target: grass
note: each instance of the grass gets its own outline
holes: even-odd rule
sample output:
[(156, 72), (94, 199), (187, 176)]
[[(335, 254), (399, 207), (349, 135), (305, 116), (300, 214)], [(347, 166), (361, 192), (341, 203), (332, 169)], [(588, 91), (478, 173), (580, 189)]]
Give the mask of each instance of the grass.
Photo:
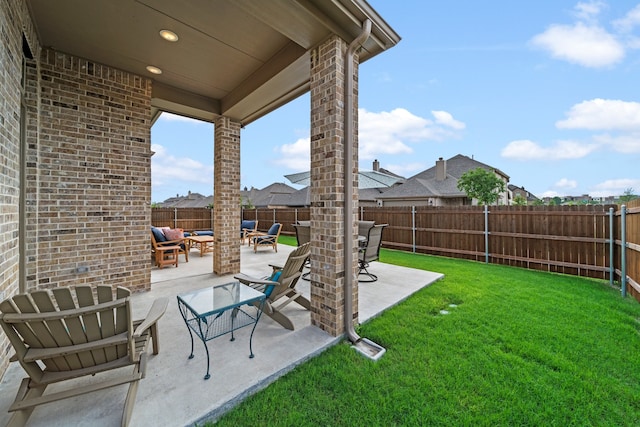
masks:
[(640, 425), (640, 368), (637, 361), (640, 350), (640, 304), (629, 298), (623, 300), (618, 290), (601, 281), (460, 260), (383, 250), (381, 262), (445, 273), (444, 278), (359, 328), (359, 334), (387, 348), (386, 354), (376, 362), (363, 358), (346, 343), (335, 346), (289, 373), (239, 405), (218, 421), (219, 426), (263, 425), (276, 426), (325, 426), (466, 425), (623, 426)]

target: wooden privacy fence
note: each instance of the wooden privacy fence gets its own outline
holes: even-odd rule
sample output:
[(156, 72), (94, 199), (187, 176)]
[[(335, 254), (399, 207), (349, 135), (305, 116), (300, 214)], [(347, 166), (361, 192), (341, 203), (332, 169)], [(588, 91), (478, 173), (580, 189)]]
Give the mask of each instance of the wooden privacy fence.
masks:
[(624, 213), (620, 212), (616, 214), (619, 218), (620, 227), (616, 239), (617, 248), (620, 248), (616, 266), (616, 272), (623, 282), (622, 289), (624, 293), (627, 289), (633, 295), (636, 300), (640, 301), (640, 199), (636, 199), (628, 203)]
[(182, 228), (186, 231), (205, 230), (213, 230), (213, 210), (209, 208), (152, 208), (152, 225), (158, 227)]
[[(383, 232), (383, 246), (393, 249), (467, 259), (581, 276), (621, 281), (623, 294), (628, 291), (640, 302), (640, 200), (629, 202), (624, 211), (616, 205), (561, 206), (505, 206), (415, 207), (364, 207), (359, 210), (360, 219), (389, 224)], [(186, 230), (213, 229), (212, 210), (207, 208), (153, 208), (153, 225), (179, 227)], [(265, 231), (275, 222), (283, 223), (282, 234), (295, 235), (294, 222), (310, 219), (310, 208), (263, 208), (243, 210), (242, 219), (259, 220), (259, 229)]]

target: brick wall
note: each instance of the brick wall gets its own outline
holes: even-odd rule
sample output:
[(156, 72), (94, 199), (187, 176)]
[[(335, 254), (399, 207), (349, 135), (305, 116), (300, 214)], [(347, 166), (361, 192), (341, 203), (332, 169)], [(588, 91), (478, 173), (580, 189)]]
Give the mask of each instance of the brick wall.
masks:
[(241, 218), (240, 193), (240, 124), (225, 117), (218, 117), (215, 121), (214, 168), (214, 224), (215, 234), (213, 264), (214, 273), (220, 275), (238, 273), (240, 269), (239, 231)]
[[(2, 45), (0, 49), (0, 301), (17, 292), (19, 284), (19, 218), (20, 144), (20, 117), (22, 61), (22, 26), (21, 1), (0, 1), (0, 38)], [(10, 346), (5, 335), (0, 332), (0, 375), (7, 368)]]
[[(151, 80), (72, 56), (46, 49), (40, 55), (40, 74), (39, 125), (37, 137), (29, 137), (27, 158), (29, 171), (27, 204), (32, 207), (28, 219), (29, 239), (35, 239), (35, 247), (29, 249), (27, 282), (30, 290), (60, 286), (98, 283), (125, 286), (134, 291), (148, 290), (150, 286), (149, 226), (150, 222), (150, 112)], [(77, 270), (88, 267), (87, 273)]]
[[(344, 53), (347, 47), (344, 41), (334, 36), (311, 52), (311, 233), (311, 323), (334, 336), (344, 333), (344, 274), (354, 274), (357, 264), (357, 255), (355, 246), (346, 249), (354, 253), (354, 264), (345, 268), (344, 261), (344, 234), (345, 230), (344, 215), (344, 102)], [(354, 216), (351, 224), (352, 234), (356, 235), (357, 203), (358, 194), (356, 189), (352, 202), (354, 206)], [(357, 285), (353, 287), (354, 320), (358, 317)], [(357, 159), (357, 144), (354, 150), (353, 168)], [(357, 133), (357, 122), (353, 128)]]

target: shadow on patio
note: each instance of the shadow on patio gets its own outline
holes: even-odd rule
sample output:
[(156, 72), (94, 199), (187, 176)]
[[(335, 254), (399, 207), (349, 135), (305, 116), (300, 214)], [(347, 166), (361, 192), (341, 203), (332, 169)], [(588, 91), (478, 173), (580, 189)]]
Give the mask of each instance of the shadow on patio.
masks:
[[(181, 255), (179, 267), (166, 267), (161, 270), (152, 268), (152, 292), (134, 295), (133, 306), (137, 317), (144, 315), (154, 299), (163, 296), (169, 297), (169, 306), (159, 324), (160, 340), (160, 353), (156, 356), (150, 355), (146, 378), (141, 381), (131, 422), (132, 426), (154, 425), (159, 426), (189, 425), (216, 417), (250, 394), (263, 388), (294, 367), (341, 341), (310, 325), (310, 313), (294, 303), (283, 309), (296, 326), (294, 331), (287, 331), (266, 315), (261, 317), (253, 338), (254, 359), (249, 359), (249, 344), (250, 326), (235, 332), (236, 340), (231, 342), (228, 334), (208, 342), (211, 358), (211, 379), (203, 380), (206, 369), (206, 355), (201, 341), (196, 339), (194, 346), (194, 359), (188, 359), (190, 348), (189, 334), (177, 306), (176, 295), (183, 292), (233, 281), (233, 276), (217, 276), (212, 273), (212, 253), (200, 257), (197, 250), (192, 250), (189, 263), (184, 263)], [(29, 420), (28, 426), (62, 426), (75, 425), (112, 426), (119, 425), (126, 393), (126, 385), (38, 407)], [(380, 278), (378, 282), (359, 284), (359, 321), (364, 322), (403, 300), (416, 291), (440, 279), (441, 274), (375, 262), (371, 265)], [(279, 244), (279, 252), (262, 250), (256, 253), (245, 245), (241, 249), (241, 271), (248, 274), (262, 276), (269, 273), (268, 263), (283, 264), (293, 247)], [(9, 418), (7, 409), (12, 402), (24, 373), (18, 363), (11, 363), (0, 385), (0, 424), (5, 425)], [(298, 285), (305, 295), (309, 296), (309, 282), (301, 280)]]

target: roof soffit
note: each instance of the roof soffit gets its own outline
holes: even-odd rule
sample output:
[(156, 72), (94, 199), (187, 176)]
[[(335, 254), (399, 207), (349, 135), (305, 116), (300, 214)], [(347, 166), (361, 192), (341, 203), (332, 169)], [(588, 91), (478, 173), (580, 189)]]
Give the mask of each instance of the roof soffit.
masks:
[[(373, 34), (365, 44), (361, 57), (361, 62), (396, 44), (400, 39), (364, 0), (192, 0), (185, 2), (170, 0), (113, 0), (97, 2), (82, 0), (26, 0), (42, 45), (95, 62), (151, 78), (153, 82), (152, 107), (157, 111), (162, 110), (210, 121), (221, 114), (247, 124), (309, 90), (309, 50), (335, 32), (349, 43), (360, 32), (360, 23), (367, 17), (373, 21)], [(158, 36), (159, 29), (170, 29), (178, 34), (179, 41), (171, 44)], [(162, 75), (152, 76), (144, 68), (152, 64), (163, 70)]]

